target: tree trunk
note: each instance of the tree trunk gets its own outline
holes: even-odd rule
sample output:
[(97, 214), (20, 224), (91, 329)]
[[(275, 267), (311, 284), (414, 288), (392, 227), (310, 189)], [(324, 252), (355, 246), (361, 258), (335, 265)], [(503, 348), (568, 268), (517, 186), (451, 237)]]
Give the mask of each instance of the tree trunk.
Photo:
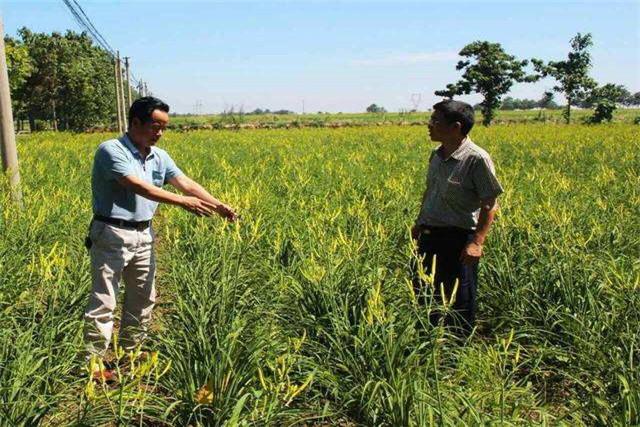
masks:
[(483, 102), (482, 108), (483, 118), (482, 124), (485, 126), (490, 126), (494, 116), (494, 111), (492, 106), (493, 104), (493, 100), (489, 99), (485, 99)]
[(567, 124), (570, 124), (571, 105), (571, 98), (567, 98), (567, 105), (565, 113), (565, 119)]
[(58, 127), (56, 109), (56, 103), (54, 98), (52, 101), (52, 118), (53, 116), (52, 125), (54, 131), (58, 131)]
[(36, 127), (35, 120), (34, 116), (32, 112), (29, 112), (28, 114), (28, 118), (30, 130), (31, 134), (32, 133), (36, 131)]

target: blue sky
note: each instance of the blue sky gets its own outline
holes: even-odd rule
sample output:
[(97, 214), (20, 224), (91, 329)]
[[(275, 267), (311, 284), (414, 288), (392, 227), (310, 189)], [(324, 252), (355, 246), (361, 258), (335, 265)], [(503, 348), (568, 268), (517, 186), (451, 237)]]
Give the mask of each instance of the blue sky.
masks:
[[(501, 43), (507, 52), (521, 58), (564, 59), (569, 49), (569, 40), (578, 32), (591, 32), (594, 39), (592, 76), (602, 83), (611, 82), (625, 85), (633, 92), (640, 91), (640, 1), (577, 2), (557, 1), (514, 2), (498, 1), (349, 2), (303, 1), (276, 2), (150, 1), (99, 1), (77, 0), (109, 43), (123, 55), (131, 56), (134, 75), (148, 82), (151, 91), (168, 102), (176, 112), (193, 112), (197, 101), (201, 101), (203, 112), (216, 112), (233, 107), (247, 111), (259, 108), (302, 110), (303, 102), (306, 111), (357, 112), (374, 102), (392, 111), (412, 108), (411, 94), (421, 94), (419, 109), (427, 109), (438, 99), (433, 92), (458, 79), (457, 52), (466, 44), (477, 39)], [(0, 0), (6, 33), (13, 35), (22, 25), (39, 32), (80, 30), (61, 0)], [(514, 85), (511, 96), (537, 99), (554, 84), (550, 78), (535, 84)], [(478, 95), (462, 98), (474, 102), (479, 100)]]

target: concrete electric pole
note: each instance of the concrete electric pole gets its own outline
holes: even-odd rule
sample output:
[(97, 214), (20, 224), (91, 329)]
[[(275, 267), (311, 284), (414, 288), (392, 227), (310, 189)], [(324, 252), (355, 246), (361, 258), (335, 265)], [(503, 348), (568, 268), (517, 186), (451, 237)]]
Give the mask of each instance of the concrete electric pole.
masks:
[(10, 90), (5, 52), (4, 33), (4, 28), (2, 19), (0, 16), (0, 144), (2, 159), (3, 172), (8, 175), (13, 200), (22, 208), (22, 195), (20, 187), (20, 178), (13, 119)]

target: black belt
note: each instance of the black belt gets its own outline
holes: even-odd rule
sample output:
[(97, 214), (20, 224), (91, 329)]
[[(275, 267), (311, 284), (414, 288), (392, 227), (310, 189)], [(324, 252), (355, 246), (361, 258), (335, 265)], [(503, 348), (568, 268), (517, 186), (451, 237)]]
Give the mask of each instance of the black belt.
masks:
[(147, 228), (151, 225), (151, 220), (143, 221), (128, 221), (116, 218), (107, 217), (99, 215), (94, 215), (93, 220), (101, 221), (102, 222), (119, 227), (134, 228), (138, 230), (143, 230)]
[(451, 226), (441, 226), (443, 227), (435, 226), (423, 226), (423, 233), (430, 234), (438, 235), (443, 234), (471, 234), (475, 232), (474, 230)]

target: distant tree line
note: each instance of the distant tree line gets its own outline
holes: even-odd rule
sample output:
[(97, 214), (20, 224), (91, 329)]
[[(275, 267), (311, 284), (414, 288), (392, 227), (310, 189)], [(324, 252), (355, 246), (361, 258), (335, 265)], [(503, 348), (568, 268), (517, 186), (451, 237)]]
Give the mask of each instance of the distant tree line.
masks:
[[(540, 100), (520, 99), (509, 97), (510, 96), (505, 97), (501, 104), (500, 109), (503, 110), (524, 110), (540, 108), (543, 109), (556, 109), (561, 107), (554, 101), (554, 95), (550, 92), (546, 92)], [(477, 107), (482, 107), (479, 103)]]
[[(220, 114), (222, 116), (229, 116), (264, 115), (285, 115), (296, 114), (293, 111), (285, 109), (274, 110), (257, 108), (252, 111), (246, 112), (242, 107), (238, 108), (234, 107), (225, 108)], [(203, 114), (195, 113), (179, 113), (171, 112), (170, 115), (172, 117), (195, 117), (200, 116)], [(318, 114), (322, 114), (320, 111)]]
[(255, 115), (263, 115), (267, 114), (280, 115), (285, 115), (294, 114), (294, 112), (289, 110), (283, 109), (271, 111), (272, 110), (266, 109), (256, 108), (256, 109), (246, 114)]

